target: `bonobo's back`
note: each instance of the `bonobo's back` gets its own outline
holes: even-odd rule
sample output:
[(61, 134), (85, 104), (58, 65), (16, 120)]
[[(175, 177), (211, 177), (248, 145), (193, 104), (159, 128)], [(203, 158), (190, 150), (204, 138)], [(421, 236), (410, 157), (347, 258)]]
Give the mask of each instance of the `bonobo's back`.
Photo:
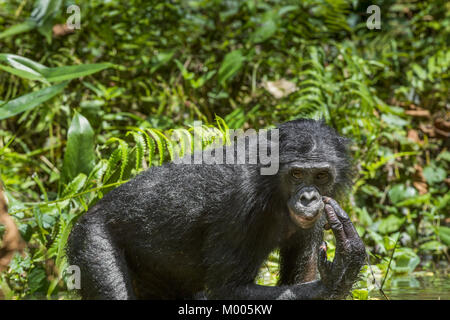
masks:
[[(239, 189), (237, 177), (242, 176), (245, 170), (244, 166), (216, 165), (197, 165), (168, 163), (162, 166), (149, 168), (128, 182), (109, 192), (82, 216), (77, 221), (69, 237), (67, 249), (69, 263), (81, 267), (82, 287), (81, 291), (83, 298), (96, 298), (89, 295), (90, 289), (83, 286), (92, 281), (86, 271), (94, 268), (93, 275), (104, 271), (102, 265), (94, 266), (92, 262), (94, 255), (106, 263), (123, 251), (122, 266), (132, 266), (130, 276), (137, 281), (145, 282), (146, 275), (151, 265), (152, 273), (160, 271), (166, 275), (168, 283), (177, 279), (173, 286), (180, 286), (186, 278), (195, 284), (186, 284), (187, 287), (196, 287), (203, 282), (203, 278), (201, 249), (204, 245), (204, 237), (209, 224), (218, 222), (216, 211), (224, 210), (224, 203), (230, 203), (234, 192)], [(219, 218), (225, 222), (226, 215)], [(221, 192), (209, 192), (213, 189)], [(121, 288), (125, 292), (132, 291)]]

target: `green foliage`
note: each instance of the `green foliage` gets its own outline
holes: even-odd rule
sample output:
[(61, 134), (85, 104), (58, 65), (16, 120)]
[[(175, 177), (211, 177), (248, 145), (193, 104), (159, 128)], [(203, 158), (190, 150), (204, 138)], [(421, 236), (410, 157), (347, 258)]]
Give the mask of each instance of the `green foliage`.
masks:
[(81, 115), (77, 113), (73, 118), (67, 134), (67, 145), (63, 163), (63, 170), (61, 174), (61, 181), (62, 183), (73, 180), (79, 173), (89, 174), (94, 166), (94, 160), (95, 156), (94, 151), (94, 132), (87, 119)]
[[(150, 1), (146, 0), (76, 1), (81, 10), (81, 29), (61, 37), (52, 36), (52, 26), (67, 21), (66, 9), (70, 1), (40, 1), (0, 0), (0, 155), (0, 177), (6, 187), (10, 210), (27, 245), (25, 256), (16, 255), (7, 271), (0, 276), (1, 290), (7, 298), (66, 297), (64, 248), (73, 223), (106, 193), (149, 167), (159, 165), (194, 151), (194, 133), (202, 136), (201, 147), (205, 148), (219, 138), (228, 144), (227, 128), (266, 128), (297, 117), (322, 118), (353, 141), (351, 148), (356, 170), (355, 183), (348, 203), (344, 203), (367, 247), (371, 266), (365, 267), (359, 286), (353, 293), (353, 299), (371, 299), (382, 283), (389, 286), (396, 274), (409, 274), (420, 269), (434, 272), (441, 264), (448, 265), (449, 227), (449, 180), (450, 152), (435, 123), (439, 119), (448, 120), (448, 100), (450, 55), (448, 45), (450, 7), (446, 1), (336, 1), (320, 0), (300, 1), (280, 0), (258, 1)], [(278, 255), (273, 253), (267, 263), (258, 283), (276, 284)], [(373, 4), (380, 5), (382, 14), (381, 30), (368, 30), (366, 8)], [(419, 117), (409, 115), (415, 107), (429, 114)], [(328, 233), (330, 259), (334, 253), (333, 237)], [(203, 126), (194, 126), (194, 120), (203, 120)]]

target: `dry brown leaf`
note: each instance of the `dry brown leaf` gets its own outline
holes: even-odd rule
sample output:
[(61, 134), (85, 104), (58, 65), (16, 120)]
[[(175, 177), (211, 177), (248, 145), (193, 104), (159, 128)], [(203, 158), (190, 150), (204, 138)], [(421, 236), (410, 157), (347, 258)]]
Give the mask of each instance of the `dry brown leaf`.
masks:
[(287, 96), (298, 89), (294, 83), (285, 79), (279, 79), (281, 80), (273, 81), (268, 81), (264, 83), (263, 82), (263, 87), (276, 98), (279, 99), (284, 97)]
[(21, 237), (16, 225), (12, 217), (8, 215), (7, 210), (7, 199), (0, 185), (0, 223), (4, 225), (6, 229), (5, 233), (2, 240), (2, 246), (0, 249), (0, 272), (4, 271), (8, 266), (14, 254), (14, 253), (18, 251), (22, 253), (25, 246), (25, 244)]
[(446, 178), (444, 181), (449, 187), (450, 185), (450, 178)]
[(420, 195), (424, 195), (424, 194), (428, 193), (427, 183), (415, 181), (414, 183), (413, 181), (413, 186), (417, 189)]
[(446, 131), (450, 131), (450, 120), (447, 121), (441, 118), (439, 118), (435, 120), (435, 126), (440, 129)]
[(430, 137), (435, 137), (435, 133), (433, 127), (429, 126), (431, 125), (426, 125), (422, 123), (418, 125), (420, 126), (419, 127), (422, 132), (426, 134)]
[(450, 137), (450, 121), (442, 118), (436, 118), (434, 124), (434, 131), (437, 137), (442, 138), (446, 138)]
[(429, 110), (419, 109), (421, 110), (409, 110), (405, 111), (405, 114), (415, 117), (421, 117), (430, 118), (431, 115), (430, 114)]
[(54, 38), (55, 37), (59, 37), (64, 36), (75, 32), (73, 28), (71, 28), (65, 24), (55, 24), (52, 29)]
[(420, 139), (417, 131), (413, 129), (410, 129), (408, 132), (408, 136), (407, 134), (408, 139), (409, 139), (415, 142), (416, 143), (421, 143), (422, 141)]
[(415, 164), (414, 168), (415, 170), (415, 172), (413, 178), (413, 186), (418, 190), (420, 195), (422, 195), (428, 193), (428, 187), (425, 178), (423, 174), (423, 169), (419, 164)]

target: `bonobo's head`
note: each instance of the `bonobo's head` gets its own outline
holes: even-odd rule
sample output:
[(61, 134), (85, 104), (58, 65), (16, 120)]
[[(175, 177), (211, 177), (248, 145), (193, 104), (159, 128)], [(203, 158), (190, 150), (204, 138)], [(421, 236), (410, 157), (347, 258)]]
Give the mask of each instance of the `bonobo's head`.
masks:
[(338, 135), (335, 130), (329, 127), (322, 121), (317, 121), (306, 119), (301, 119), (288, 122), (279, 126), (280, 140), (280, 166), (279, 177), (281, 181), (282, 191), (285, 197), (290, 218), (297, 226), (304, 229), (311, 228), (319, 218), (324, 208), (322, 196), (335, 197), (342, 192), (349, 186), (351, 179), (351, 165), (347, 150), (348, 140)]

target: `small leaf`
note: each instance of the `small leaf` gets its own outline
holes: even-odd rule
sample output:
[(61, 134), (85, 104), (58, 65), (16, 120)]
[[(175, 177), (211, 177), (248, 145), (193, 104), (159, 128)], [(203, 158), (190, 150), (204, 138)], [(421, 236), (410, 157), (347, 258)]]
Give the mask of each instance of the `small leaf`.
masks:
[(66, 197), (71, 196), (75, 194), (80, 191), (85, 184), (87, 180), (87, 178), (85, 174), (81, 173), (71, 181), (66, 187), (63, 192), (62, 197)]
[(224, 85), (226, 81), (236, 74), (241, 68), (245, 59), (245, 58), (240, 50), (236, 50), (227, 54), (224, 59), (218, 73), (218, 78), (219, 84)]
[(28, 285), (30, 290), (30, 293), (33, 293), (37, 291), (44, 291), (47, 283), (47, 276), (44, 269), (40, 267), (37, 267), (30, 271), (27, 277), (28, 281)]
[[(118, 149), (120, 156), (121, 163), (119, 181), (121, 181), (128, 163), (128, 144), (123, 140), (115, 137), (111, 137), (106, 143), (107, 144), (113, 143), (114, 142), (118, 142), (119, 144), (119, 148), (115, 150), (117, 151)], [(108, 163), (112, 165), (108, 168), (108, 172), (112, 172), (115, 168), (116, 163), (117, 164), (118, 160), (117, 156), (115, 156), (114, 163), (111, 161)], [(112, 157), (109, 159), (112, 160)], [(114, 151), (113, 154), (115, 153)]]
[(439, 234), (439, 236), (442, 241), (443, 242), (448, 246), (450, 246), (450, 229), (449, 227), (441, 226), (438, 228)]
[(446, 170), (442, 169), (444, 168), (433, 166), (435, 165), (432, 165), (425, 167), (423, 171), (423, 174), (428, 184), (432, 184), (441, 182), (446, 178), (447, 174)]
[(263, 16), (261, 20), (259, 26), (258, 24), (255, 31), (250, 37), (251, 41), (255, 43), (258, 43), (263, 42), (268, 39), (276, 32), (277, 28), (277, 23), (276, 21), (277, 15), (275, 11), (267, 11)]
[(170, 61), (175, 53), (175, 50), (171, 50), (171, 51), (162, 52), (158, 54), (153, 58), (152, 59), (152, 66), (150, 70), (150, 73), (154, 73), (156, 71), (165, 64)]
[(136, 158), (135, 169), (138, 170), (141, 165), (144, 158), (144, 154), (146, 150), (146, 143), (144, 137), (140, 134), (136, 132), (132, 131), (128, 131), (126, 135), (132, 135), (136, 144), (136, 150), (135, 155), (136, 153)]
[[(151, 136), (156, 143), (158, 148), (159, 156), (160, 160), (159, 161), (159, 165), (163, 165), (162, 164), (164, 160), (164, 151), (163, 144), (164, 146), (164, 141), (160, 136), (158, 133), (158, 130), (154, 129), (147, 129), (147, 131)], [(151, 146), (150, 149), (152, 149)]]
[(352, 291), (352, 297), (356, 300), (368, 300), (368, 291), (365, 289), (356, 289)]

